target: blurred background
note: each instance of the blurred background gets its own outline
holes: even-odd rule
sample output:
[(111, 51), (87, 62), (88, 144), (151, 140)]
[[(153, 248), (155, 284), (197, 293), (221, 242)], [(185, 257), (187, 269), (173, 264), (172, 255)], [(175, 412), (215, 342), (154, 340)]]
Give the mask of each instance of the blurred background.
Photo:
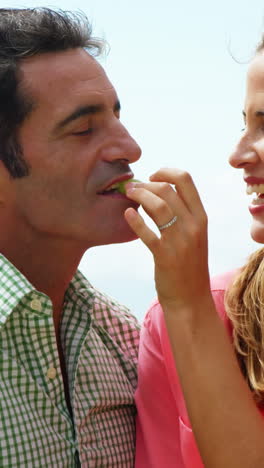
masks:
[[(199, 190), (209, 218), (209, 259), (211, 275), (215, 275), (243, 264), (249, 254), (259, 246), (251, 240), (249, 233), (250, 217), (247, 207), (249, 201), (242, 178), (242, 172), (232, 169), (228, 164), (228, 156), (240, 135), (243, 124), (242, 114), (247, 66), (264, 29), (264, 5), (262, 0), (199, 0), (132, 0), (63, 0), (51, 3), (11, 0), (3, 3), (1, 7), (27, 7), (44, 6), (85, 12), (93, 24), (94, 34), (107, 40), (110, 46), (108, 55), (100, 59), (118, 93), (122, 105), (121, 119), (142, 148), (142, 159), (132, 166), (136, 178), (146, 181), (150, 174), (162, 166), (177, 167), (190, 171)], [(89, 250), (83, 258), (80, 267), (89, 280), (97, 287), (129, 306), (141, 322), (149, 304), (155, 296), (152, 256), (139, 240), (127, 244), (98, 247)]]

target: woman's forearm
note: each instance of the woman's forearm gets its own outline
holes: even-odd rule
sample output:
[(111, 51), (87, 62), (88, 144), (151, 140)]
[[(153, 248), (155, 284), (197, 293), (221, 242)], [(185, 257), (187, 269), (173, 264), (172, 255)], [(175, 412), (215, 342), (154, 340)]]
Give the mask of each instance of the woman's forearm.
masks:
[(173, 352), (184, 395), (189, 416), (200, 453), (206, 468), (254, 468), (264, 466), (264, 422), (261, 415), (254, 402), (250, 391), (240, 371), (232, 346), (222, 323), (215, 310), (213, 301), (208, 298), (204, 303), (196, 304), (195, 311), (191, 308), (176, 312), (164, 307), (165, 318)]

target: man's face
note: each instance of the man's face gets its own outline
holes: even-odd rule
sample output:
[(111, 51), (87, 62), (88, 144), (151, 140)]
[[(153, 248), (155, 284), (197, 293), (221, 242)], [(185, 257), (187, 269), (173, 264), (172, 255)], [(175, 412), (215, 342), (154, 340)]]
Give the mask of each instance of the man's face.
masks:
[(124, 196), (113, 192), (103, 192), (111, 183), (132, 177), (128, 164), (137, 161), (141, 153), (140, 149), (119, 120), (119, 102), (115, 91), (102, 68), (95, 59), (82, 49), (73, 49), (68, 51), (41, 55), (25, 60), (21, 65), (22, 82), (25, 89), (33, 98), (36, 105), (19, 130), (18, 138), (22, 147), (24, 158), (30, 166), (30, 176), (11, 180), (12, 198), (12, 217), (17, 220), (17, 229), (22, 226), (38, 236), (49, 236), (77, 241), (86, 248), (96, 245), (128, 241), (136, 238), (123, 218), (124, 211), (128, 206), (136, 206)]

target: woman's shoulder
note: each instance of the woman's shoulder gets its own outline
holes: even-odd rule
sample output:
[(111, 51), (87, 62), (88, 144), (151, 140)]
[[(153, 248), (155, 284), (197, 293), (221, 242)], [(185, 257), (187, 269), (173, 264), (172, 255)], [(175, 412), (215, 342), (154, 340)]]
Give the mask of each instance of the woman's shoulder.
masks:
[(211, 278), (210, 282), (212, 294), (216, 291), (221, 291), (225, 292), (228, 288), (237, 274), (239, 273), (239, 269), (235, 269), (230, 271), (229, 271), (216, 276), (211, 277)]
[[(228, 329), (230, 325), (226, 315), (224, 301), (225, 293), (232, 281), (239, 271), (237, 268), (219, 275), (213, 276), (210, 281), (211, 290), (212, 294), (218, 314), (228, 327)], [(151, 304), (148, 310), (144, 319), (144, 327), (146, 327), (152, 335), (159, 334), (164, 330), (164, 321), (162, 308), (157, 298)]]
[(219, 316), (223, 322), (230, 336), (232, 335), (232, 325), (226, 313), (225, 302), (225, 296), (226, 292), (236, 276), (239, 272), (239, 269), (234, 269), (236, 270), (229, 271), (225, 273), (211, 278), (211, 290), (217, 312)]

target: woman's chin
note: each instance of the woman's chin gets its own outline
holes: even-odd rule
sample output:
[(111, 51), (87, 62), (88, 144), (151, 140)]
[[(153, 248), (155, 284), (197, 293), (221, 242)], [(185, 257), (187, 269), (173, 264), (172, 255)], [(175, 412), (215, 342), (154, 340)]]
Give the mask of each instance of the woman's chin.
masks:
[(250, 233), (253, 240), (258, 243), (263, 244), (264, 244), (264, 224), (259, 221), (255, 221), (255, 219), (252, 224)]

